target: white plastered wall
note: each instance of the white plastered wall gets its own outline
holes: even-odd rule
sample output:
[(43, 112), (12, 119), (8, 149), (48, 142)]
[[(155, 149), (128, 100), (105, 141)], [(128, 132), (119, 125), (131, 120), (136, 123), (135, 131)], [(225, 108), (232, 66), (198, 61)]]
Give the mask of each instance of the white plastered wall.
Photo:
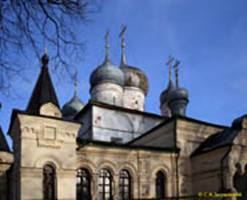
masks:
[(15, 170), (14, 175), (16, 175), (20, 181), (13, 185), (17, 199), (25, 200), (38, 199), (43, 199), (43, 168), (45, 164), (50, 163), (55, 167), (56, 171), (57, 199), (75, 199), (76, 195), (75, 191), (76, 183), (75, 168), (76, 170), (76, 138), (80, 125), (76, 123), (66, 122), (59, 119), (55, 119), (44, 117), (34, 116), (18, 114), (16, 120), (17, 126), (11, 130), (12, 136), (14, 143), (15, 157), (17, 158), (15, 161)]

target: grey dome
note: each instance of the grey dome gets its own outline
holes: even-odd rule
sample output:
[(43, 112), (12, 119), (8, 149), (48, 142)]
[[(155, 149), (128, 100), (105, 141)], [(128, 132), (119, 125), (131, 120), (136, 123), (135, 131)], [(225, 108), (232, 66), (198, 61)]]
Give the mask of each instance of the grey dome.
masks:
[(188, 100), (188, 93), (187, 89), (183, 88), (178, 88), (170, 92), (169, 99), (169, 101), (182, 100)]
[(170, 79), (169, 80), (168, 85), (166, 89), (161, 93), (160, 98), (160, 104), (162, 105), (164, 102), (168, 102), (168, 99), (169, 95), (175, 88), (173, 81)]
[(62, 109), (62, 111), (63, 117), (68, 118), (72, 118), (80, 111), (81, 111), (84, 106), (84, 105), (78, 96), (75, 94), (71, 99), (71, 100), (64, 105)]
[(185, 116), (186, 114), (186, 108), (189, 101), (188, 96), (188, 91), (186, 89), (182, 88), (178, 88), (170, 92), (168, 99), (168, 104), (171, 110), (173, 116)]
[(105, 60), (105, 62), (101, 65), (96, 68), (92, 73), (90, 77), (90, 81), (91, 87), (92, 88), (97, 85), (103, 83), (107, 82), (114, 83), (118, 85), (123, 86), (124, 84), (124, 76), (122, 71), (111, 63), (109, 60)]
[(147, 94), (149, 85), (148, 80), (144, 72), (138, 68), (130, 66), (126, 64), (122, 64), (120, 68), (123, 71), (124, 75), (124, 86), (128, 86), (135, 87), (139, 88), (143, 90), (145, 94)]

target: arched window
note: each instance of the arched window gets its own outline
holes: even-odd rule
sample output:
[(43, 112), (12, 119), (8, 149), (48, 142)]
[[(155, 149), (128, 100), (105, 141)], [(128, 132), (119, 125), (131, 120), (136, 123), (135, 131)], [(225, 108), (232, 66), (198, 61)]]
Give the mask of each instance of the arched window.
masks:
[(91, 198), (91, 177), (87, 169), (83, 168), (77, 170), (77, 177), (76, 190), (77, 194), (76, 199), (79, 200), (90, 200)]
[(120, 171), (119, 182), (119, 192), (120, 200), (130, 200), (131, 198), (131, 191), (132, 193), (131, 188), (132, 190), (131, 182), (132, 184), (130, 173), (126, 170), (125, 169)]
[(99, 190), (100, 200), (110, 200), (114, 199), (112, 197), (112, 176), (110, 172), (108, 172), (110, 171), (106, 169), (102, 169), (100, 170), (99, 179)]
[(165, 175), (162, 171), (158, 171), (156, 175), (156, 199), (164, 199), (165, 197)]
[(43, 199), (46, 200), (55, 200), (56, 198), (56, 171), (54, 166), (50, 164), (46, 164), (43, 168)]

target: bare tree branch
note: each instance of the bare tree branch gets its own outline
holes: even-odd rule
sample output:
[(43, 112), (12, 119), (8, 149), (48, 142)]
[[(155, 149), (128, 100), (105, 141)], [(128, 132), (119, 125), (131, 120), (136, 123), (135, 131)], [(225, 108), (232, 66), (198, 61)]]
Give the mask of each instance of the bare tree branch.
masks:
[(88, 23), (88, 16), (94, 12), (97, 12), (100, 4), (100, 0), (20, 0), (0, 0), (0, 89), (1, 91), (10, 87), (11, 86), (10, 79), (13, 75), (20, 75), (20, 72), (23, 67), (18, 64), (19, 62), (14, 63), (12, 58), (18, 55), (25, 55), (32, 52), (38, 57), (43, 53), (45, 46), (53, 50), (50, 56), (53, 61), (54, 69), (64, 71), (68, 73), (72, 77), (74, 70), (72, 64), (65, 58), (71, 58), (71, 55), (80, 55), (83, 53), (84, 43), (78, 36), (76, 30), (78, 24)]

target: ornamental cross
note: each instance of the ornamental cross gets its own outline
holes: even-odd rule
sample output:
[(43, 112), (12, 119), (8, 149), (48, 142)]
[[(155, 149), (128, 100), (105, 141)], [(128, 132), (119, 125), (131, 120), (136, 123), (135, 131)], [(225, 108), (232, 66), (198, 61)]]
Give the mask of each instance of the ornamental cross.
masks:
[(77, 95), (78, 79), (78, 71), (76, 70), (73, 76), (72, 77), (72, 78), (74, 82), (74, 94)]
[(107, 30), (105, 36), (105, 40), (106, 46), (109, 46), (109, 30)]
[(44, 50), (45, 54), (48, 54), (48, 48), (46, 46)]
[(168, 65), (170, 67), (172, 64), (174, 60), (175, 59), (171, 56), (168, 57), (168, 62), (167, 60), (166, 65)]
[(174, 60), (175, 59), (171, 56), (168, 57), (168, 62), (167, 60), (166, 65), (168, 65), (169, 71), (169, 80), (173, 79), (172, 78), (172, 74), (171, 70), (172, 68), (172, 64)]
[(122, 49), (121, 56), (121, 61), (120, 66), (122, 66), (126, 65), (126, 61), (125, 48), (125, 33), (127, 29), (127, 26), (126, 25), (122, 25), (120, 34), (119, 35), (120, 39), (121, 37), (121, 51)]
[(178, 67), (181, 62), (177, 59), (175, 61), (175, 65), (174, 63), (173, 67), (175, 71), (176, 81), (176, 86), (178, 89), (179, 85), (179, 73), (178, 75), (179, 68)]
[(109, 42), (109, 30), (107, 30), (105, 36), (105, 52), (106, 50), (105, 54), (106, 52), (105, 58), (105, 62), (109, 62), (109, 47), (110, 49)]
[(123, 40), (124, 40), (124, 35), (127, 29), (127, 26), (126, 25), (122, 25), (120, 35), (119, 33), (119, 37)]

